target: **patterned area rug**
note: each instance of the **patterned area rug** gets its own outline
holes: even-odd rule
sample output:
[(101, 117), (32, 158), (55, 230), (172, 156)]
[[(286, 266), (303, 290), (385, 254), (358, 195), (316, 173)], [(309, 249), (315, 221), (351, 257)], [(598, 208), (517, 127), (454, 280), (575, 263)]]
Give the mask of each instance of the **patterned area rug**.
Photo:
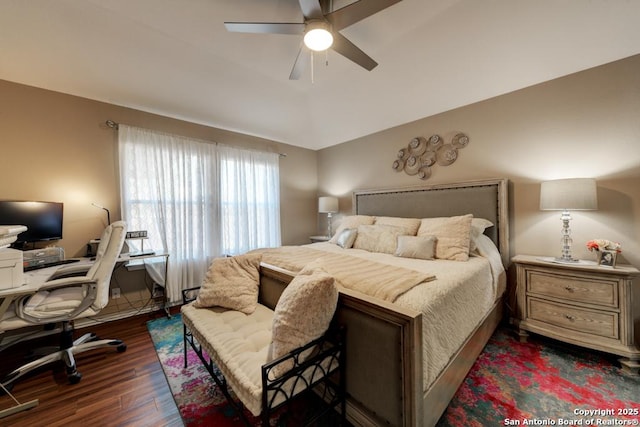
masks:
[[(615, 364), (615, 358), (574, 347), (564, 347), (538, 337), (532, 337), (529, 343), (522, 344), (505, 329), (499, 328), (478, 359), (438, 424), (439, 427), (529, 425), (640, 425), (640, 377), (623, 376)], [(171, 319), (161, 318), (148, 322), (148, 328), (175, 400), (186, 426), (238, 426), (242, 423), (192, 351), (188, 351), (188, 369), (183, 369), (182, 324), (178, 314)], [(272, 416), (271, 425), (279, 425), (281, 420)]]
[(605, 355), (576, 347), (565, 345), (537, 336), (531, 336), (528, 343), (521, 344), (514, 334), (500, 327), (494, 334), (474, 365), (443, 416), (438, 423), (438, 427), (451, 426), (558, 425), (640, 425), (640, 378), (622, 374), (615, 362), (615, 356)]

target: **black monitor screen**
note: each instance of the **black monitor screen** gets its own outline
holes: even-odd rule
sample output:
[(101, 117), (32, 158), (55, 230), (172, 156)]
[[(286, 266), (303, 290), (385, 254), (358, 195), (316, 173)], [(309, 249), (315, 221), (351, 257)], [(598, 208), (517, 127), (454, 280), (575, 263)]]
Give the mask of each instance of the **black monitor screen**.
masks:
[(0, 225), (23, 225), (27, 227), (27, 231), (19, 234), (15, 243), (35, 242), (40, 241), (62, 239), (63, 213), (63, 203), (53, 202), (9, 201), (0, 201)]

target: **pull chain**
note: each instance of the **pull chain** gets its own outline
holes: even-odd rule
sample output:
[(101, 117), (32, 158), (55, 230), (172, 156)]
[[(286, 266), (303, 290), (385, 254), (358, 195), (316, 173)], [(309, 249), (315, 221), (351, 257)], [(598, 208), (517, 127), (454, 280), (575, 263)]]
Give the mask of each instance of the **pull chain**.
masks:
[(311, 79), (312, 85), (314, 82), (314, 54), (312, 49), (311, 51)]

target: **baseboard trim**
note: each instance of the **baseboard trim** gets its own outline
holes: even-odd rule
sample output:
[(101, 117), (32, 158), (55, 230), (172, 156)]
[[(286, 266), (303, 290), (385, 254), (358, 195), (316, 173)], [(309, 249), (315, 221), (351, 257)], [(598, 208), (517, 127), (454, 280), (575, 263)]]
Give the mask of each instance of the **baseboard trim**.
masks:
[(162, 305), (156, 304), (138, 309), (133, 308), (128, 310), (87, 318), (78, 319), (74, 323), (76, 329), (79, 329), (93, 326), (108, 322), (134, 317), (138, 315), (146, 314), (158, 311), (162, 311), (163, 309)]

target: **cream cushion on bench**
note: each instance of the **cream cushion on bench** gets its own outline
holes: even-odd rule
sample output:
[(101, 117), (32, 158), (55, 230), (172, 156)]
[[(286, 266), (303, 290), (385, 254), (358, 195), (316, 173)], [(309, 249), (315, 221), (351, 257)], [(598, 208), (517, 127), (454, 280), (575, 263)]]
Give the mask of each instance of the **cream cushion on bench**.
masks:
[(267, 354), (272, 336), (273, 311), (261, 304), (257, 304), (255, 312), (248, 314), (220, 307), (204, 308), (195, 308), (192, 303), (182, 307), (183, 322), (217, 365), (232, 389), (254, 416), (260, 416), (262, 405), (262, 397), (261, 368), (267, 361)]
[[(257, 291), (255, 295), (255, 310), (232, 309), (228, 306), (202, 307), (204, 299), (199, 296), (195, 301), (181, 308), (183, 322), (220, 371), (233, 391), (254, 416), (262, 414), (262, 367), (269, 362), (280, 358), (322, 336), (328, 328), (336, 308), (338, 296), (334, 278), (321, 269), (310, 265), (291, 281), (282, 294), (274, 311), (257, 302)], [(216, 300), (219, 296), (244, 294), (246, 289), (254, 287), (253, 274), (246, 275), (246, 271), (255, 263), (255, 255), (215, 260), (211, 269), (211, 283), (208, 288), (203, 285), (202, 290), (215, 299), (206, 303), (225, 305)], [(338, 369), (337, 358), (327, 357), (317, 366), (307, 366), (301, 374), (303, 380), (295, 376), (284, 380), (283, 388), (293, 396), (306, 388), (306, 384), (311, 384), (323, 378), (325, 373)], [(271, 367), (273, 376), (281, 376), (294, 368), (293, 360), (287, 359)], [(267, 393), (270, 407), (274, 407), (286, 398), (287, 393), (272, 391)], [(231, 273), (239, 264), (241, 268), (240, 278), (236, 280), (235, 275)], [(235, 307), (237, 300), (230, 303), (230, 307)], [(306, 359), (310, 354), (305, 354), (302, 359)], [(222, 298), (223, 303), (230, 302)]]

